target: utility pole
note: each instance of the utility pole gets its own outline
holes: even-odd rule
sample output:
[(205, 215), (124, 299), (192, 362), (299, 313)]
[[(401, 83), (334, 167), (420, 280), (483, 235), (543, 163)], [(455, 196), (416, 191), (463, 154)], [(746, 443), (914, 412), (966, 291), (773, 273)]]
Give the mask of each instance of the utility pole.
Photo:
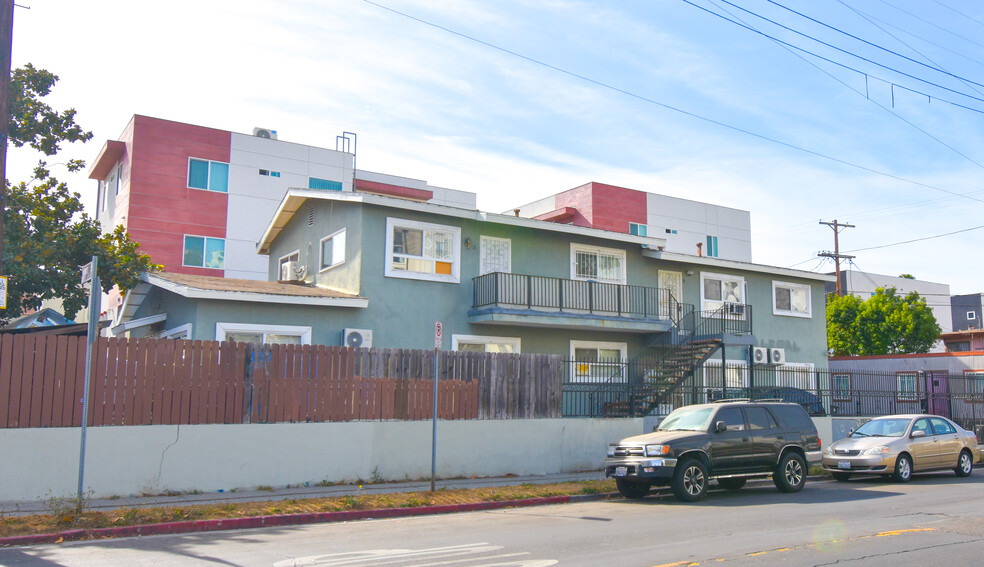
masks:
[(3, 222), (5, 214), (5, 203), (7, 194), (6, 183), (6, 164), (8, 131), (10, 118), (9, 105), (10, 78), (12, 46), (12, 33), (14, 0), (0, 0), (0, 182), (0, 235), (0, 274), (3, 274)]
[(841, 276), (840, 261), (842, 258), (847, 259), (852, 259), (856, 256), (840, 254), (839, 249), (839, 241), (838, 236), (842, 229), (856, 227), (847, 223), (839, 223), (836, 219), (831, 222), (820, 221), (820, 224), (828, 225), (834, 230), (834, 252), (824, 251), (818, 253), (818, 256), (825, 257), (834, 258), (836, 267), (836, 295), (843, 296), (843, 291), (841, 283)]

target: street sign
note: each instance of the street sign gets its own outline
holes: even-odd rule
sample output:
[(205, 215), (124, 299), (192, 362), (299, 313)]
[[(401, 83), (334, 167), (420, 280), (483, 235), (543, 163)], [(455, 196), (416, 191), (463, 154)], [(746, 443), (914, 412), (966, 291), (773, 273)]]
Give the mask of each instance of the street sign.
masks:
[(435, 343), (435, 349), (442, 349), (442, 335), (443, 331), (441, 322), (435, 322), (435, 333), (434, 337)]
[(7, 276), (0, 276), (0, 309), (6, 309), (7, 303)]
[(84, 265), (80, 268), (81, 276), (81, 283), (84, 284), (91, 282), (93, 274), (93, 263), (91, 262)]

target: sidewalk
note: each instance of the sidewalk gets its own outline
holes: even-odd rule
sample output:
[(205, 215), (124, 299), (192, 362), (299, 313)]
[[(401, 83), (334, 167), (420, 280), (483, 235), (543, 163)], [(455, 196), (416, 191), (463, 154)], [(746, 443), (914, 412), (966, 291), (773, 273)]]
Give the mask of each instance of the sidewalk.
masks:
[[(430, 491), (430, 480), (356, 485), (335, 485), (327, 486), (315, 485), (267, 490), (243, 489), (193, 494), (187, 493), (173, 495), (131, 496), (106, 499), (94, 499), (86, 502), (86, 508), (92, 510), (109, 510), (127, 508), (168, 507), (204, 504), (270, 501), (344, 496), (348, 495)], [(602, 470), (576, 473), (544, 475), (491, 477), (436, 480), (436, 489), (458, 489), (584, 481), (606, 479)], [(44, 498), (33, 501), (0, 502), (0, 513), (10, 516), (41, 514), (49, 513)]]

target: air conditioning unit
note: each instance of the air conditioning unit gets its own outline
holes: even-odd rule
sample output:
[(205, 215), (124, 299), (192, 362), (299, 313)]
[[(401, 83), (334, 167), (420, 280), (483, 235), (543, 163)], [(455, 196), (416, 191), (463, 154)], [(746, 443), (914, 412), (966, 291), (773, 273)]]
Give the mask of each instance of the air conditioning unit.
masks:
[(764, 347), (751, 347), (751, 360), (753, 364), (768, 364), (769, 360), (768, 355), (768, 349)]
[(726, 310), (728, 314), (738, 316), (744, 316), (745, 305), (740, 303), (726, 303)]
[(295, 261), (288, 261), (281, 264), (279, 281), (296, 282), (303, 281), (306, 274), (306, 267)]
[(343, 329), (342, 338), (342, 343), (344, 347), (361, 348), (372, 348), (372, 330), (362, 329)]
[(253, 135), (257, 137), (276, 140), (277, 138), (277, 131), (275, 130), (260, 128), (253, 128)]
[(769, 363), (776, 365), (781, 365), (786, 363), (786, 357), (784, 349), (780, 348), (769, 348)]

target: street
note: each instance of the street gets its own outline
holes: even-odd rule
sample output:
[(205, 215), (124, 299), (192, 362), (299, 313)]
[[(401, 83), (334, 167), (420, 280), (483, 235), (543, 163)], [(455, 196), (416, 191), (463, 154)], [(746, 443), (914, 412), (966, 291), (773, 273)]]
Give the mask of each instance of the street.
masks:
[(297, 566), (488, 566), (543, 567), (551, 565), (609, 565), (634, 566), (703, 565), (753, 566), (780, 565), (816, 565), (979, 564), (984, 553), (984, 475), (979, 472), (963, 480), (948, 472), (918, 476), (905, 485), (880, 479), (810, 482), (800, 494), (781, 494), (769, 483), (756, 483), (736, 492), (714, 490), (698, 504), (681, 504), (668, 495), (652, 496), (640, 501), (619, 500), (388, 520), (99, 541), (0, 550), (0, 564), (7, 566), (186, 565)]

